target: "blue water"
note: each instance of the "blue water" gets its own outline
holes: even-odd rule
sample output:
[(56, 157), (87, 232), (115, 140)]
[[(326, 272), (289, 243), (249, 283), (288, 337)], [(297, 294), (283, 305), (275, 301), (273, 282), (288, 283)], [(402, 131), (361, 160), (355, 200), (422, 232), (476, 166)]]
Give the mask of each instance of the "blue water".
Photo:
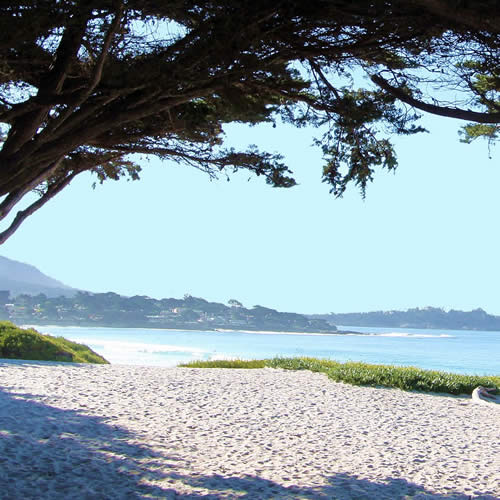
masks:
[(257, 359), (278, 356), (309, 356), (333, 359), (339, 361), (362, 361), (370, 363), (403, 365), (468, 374), (500, 374), (500, 332), (353, 327), (343, 326), (339, 329), (370, 333), (365, 335), (267, 334), (236, 332), (207, 332), (122, 328), (35, 326), (38, 331), (64, 337), (87, 345), (112, 363), (172, 367), (184, 361), (240, 358), (245, 359)]

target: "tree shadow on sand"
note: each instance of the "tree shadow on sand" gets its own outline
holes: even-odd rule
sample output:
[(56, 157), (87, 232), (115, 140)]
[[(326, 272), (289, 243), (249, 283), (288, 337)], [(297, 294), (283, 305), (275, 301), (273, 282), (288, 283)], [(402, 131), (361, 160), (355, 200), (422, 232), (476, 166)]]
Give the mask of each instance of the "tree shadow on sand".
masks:
[[(126, 498), (169, 498), (169, 492), (164, 489), (145, 484), (145, 480), (159, 481), (166, 477), (170, 467), (174, 467), (177, 459), (156, 453), (143, 444), (134, 442), (138, 438), (121, 427), (104, 422), (103, 418), (85, 415), (76, 411), (59, 409), (37, 401), (37, 395), (8, 393), (0, 390), (0, 498), (103, 499)], [(175, 498), (173, 490), (170, 497)]]
[[(187, 465), (175, 450), (170, 450), (168, 441), (163, 443), (166, 452), (154, 451), (135, 434), (100, 417), (89, 416), (73, 410), (58, 409), (39, 401), (36, 395), (11, 393), (0, 390), (0, 498), (49, 499), (144, 499), (148, 498), (185, 500), (202, 498), (206, 500), (227, 499), (336, 499), (340, 500), (409, 499), (466, 500), (470, 496), (451, 491), (448, 495), (436, 495), (417, 485), (402, 479), (391, 479), (381, 484), (343, 474), (337, 474), (328, 478), (328, 484), (320, 487), (300, 486), (287, 486), (256, 476), (233, 477), (226, 475), (207, 475), (181, 474), (179, 470), (186, 470)], [(474, 500), (494, 500), (499, 497), (486, 494), (481, 496), (476, 492)]]
[(465, 500), (472, 498), (476, 500), (498, 500), (499, 496), (487, 494), (476, 494), (472, 496), (458, 492), (452, 492), (445, 494), (438, 494), (430, 492), (423, 487), (405, 480), (392, 478), (382, 483), (371, 481), (340, 473), (328, 478), (328, 485), (316, 487), (284, 486), (278, 483), (254, 476), (236, 477), (228, 477), (219, 475), (205, 476), (194, 478), (171, 473), (170, 476), (198, 491), (188, 495), (178, 496), (172, 498), (202, 498), (206, 500), (231, 499), (251, 500), (256, 499), (266, 500), (283, 499), (362, 500)]

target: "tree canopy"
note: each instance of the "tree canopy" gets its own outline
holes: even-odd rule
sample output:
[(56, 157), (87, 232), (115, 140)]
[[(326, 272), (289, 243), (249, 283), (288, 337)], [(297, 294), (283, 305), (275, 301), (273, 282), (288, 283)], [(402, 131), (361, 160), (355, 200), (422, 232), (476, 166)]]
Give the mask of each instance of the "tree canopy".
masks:
[[(0, 234), (0, 244), (10, 237), (23, 221), (61, 191), (79, 174), (90, 170), (99, 180), (138, 179), (141, 168), (134, 154), (151, 155), (191, 165), (213, 176), (245, 168), (279, 188), (296, 184), (282, 156), (259, 150), (255, 145), (242, 152), (224, 146), (223, 125), (232, 122), (255, 124), (266, 122), (318, 126), (317, 144), (324, 154), (323, 179), (337, 197), (352, 183), (364, 191), (376, 168), (394, 169), (398, 161), (390, 139), (395, 135), (418, 133), (424, 129), (417, 124), (421, 111), (464, 121), (461, 140), (469, 142), (480, 136), (492, 142), (498, 138), (500, 118), (500, 9), (497, 0), (356, 0), (276, 0), (172, 0), (166, 3), (149, 0), (25, 0), (0, 2), (0, 126), (2, 145), (0, 153), (0, 217), (3, 221), (16, 206), (18, 211)], [(19, 202), (32, 190), (40, 195), (29, 207), (19, 210)]]

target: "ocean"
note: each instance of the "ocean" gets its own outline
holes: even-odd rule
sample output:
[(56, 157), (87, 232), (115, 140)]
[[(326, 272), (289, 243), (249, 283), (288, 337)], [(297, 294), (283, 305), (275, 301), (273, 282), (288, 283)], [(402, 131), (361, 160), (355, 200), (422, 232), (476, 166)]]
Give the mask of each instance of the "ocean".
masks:
[(180, 363), (194, 360), (237, 359), (258, 359), (279, 356), (289, 357), (308, 356), (344, 361), (361, 361), (369, 363), (409, 366), (466, 374), (489, 375), (500, 375), (500, 332), (482, 331), (438, 330), (339, 326), (340, 330), (360, 331), (359, 335), (272, 333), (225, 331), (216, 332), (126, 328), (39, 326), (31, 325), (40, 332), (63, 337), (85, 344), (114, 364), (122, 364), (173, 367)]

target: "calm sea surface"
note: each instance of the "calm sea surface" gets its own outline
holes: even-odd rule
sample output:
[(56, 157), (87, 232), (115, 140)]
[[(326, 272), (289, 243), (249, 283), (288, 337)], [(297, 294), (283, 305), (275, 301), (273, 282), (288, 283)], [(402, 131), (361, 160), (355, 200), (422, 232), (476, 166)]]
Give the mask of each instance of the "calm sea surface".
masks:
[(333, 359), (339, 361), (361, 361), (379, 364), (411, 365), (423, 368), (471, 374), (500, 374), (500, 332), (440, 330), (429, 330), (343, 326), (339, 329), (359, 331), (365, 335), (285, 334), (267, 334), (236, 332), (205, 332), (152, 329), (42, 326), (34, 326), (38, 331), (64, 337), (87, 345), (112, 363), (172, 367), (185, 361), (240, 358), (245, 359), (257, 359), (278, 356), (309, 356)]

